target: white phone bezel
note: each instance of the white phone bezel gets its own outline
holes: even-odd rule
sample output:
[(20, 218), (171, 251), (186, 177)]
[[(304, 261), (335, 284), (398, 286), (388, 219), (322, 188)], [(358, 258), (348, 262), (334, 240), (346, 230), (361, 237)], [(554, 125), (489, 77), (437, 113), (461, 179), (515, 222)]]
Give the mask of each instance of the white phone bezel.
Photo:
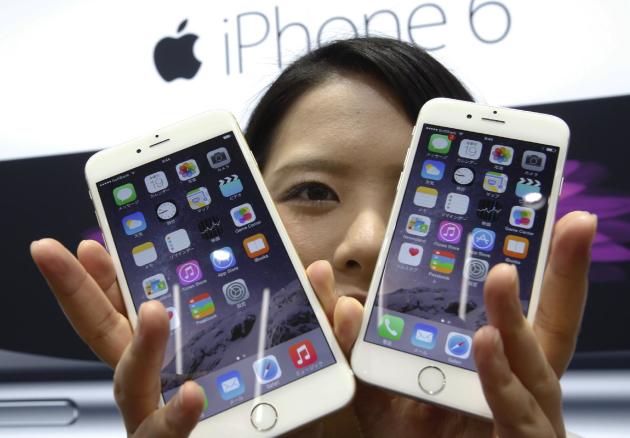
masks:
[[(559, 147), (559, 152), (549, 198), (546, 219), (527, 318), (531, 323), (535, 316), (554, 223), (557, 203), (562, 183), (562, 174), (568, 149), (569, 129), (565, 122), (554, 116), (511, 109), (489, 106), (443, 98), (429, 100), (422, 108), (414, 128), (411, 144), (406, 156), (384, 240), (377, 261), (367, 297), (361, 329), (352, 352), (351, 363), (356, 376), (362, 381), (435, 404), (462, 411), (481, 417), (491, 418), (492, 414), (487, 404), (476, 372), (402, 352), (365, 341), (365, 335), (374, 305), (397, 220), (424, 124), (429, 124)], [(438, 367), (444, 374), (446, 384), (440, 392), (431, 395), (421, 390), (418, 384), (419, 371), (428, 366)]]
[[(264, 183), (256, 162), (234, 117), (225, 111), (213, 111), (204, 113), (161, 129), (152, 134), (97, 153), (88, 160), (85, 167), (85, 173), (98, 222), (102, 229), (106, 244), (113, 260), (128, 315), (133, 327), (137, 325), (137, 315), (97, 187), (97, 183), (183, 149), (228, 132), (233, 132), (293, 265), (335, 358), (336, 363), (312, 374), (201, 421), (190, 436), (273, 436), (284, 433), (343, 407), (350, 402), (354, 394), (355, 382), (351, 369), (335, 339), (333, 332), (304, 271), (303, 267)], [(253, 407), (262, 402), (272, 404), (278, 412), (277, 424), (269, 431), (255, 430), (250, 421), (250, 414)], [(295, 402), (308, 393), (309, 400), (323, 401), (318, 403)]]

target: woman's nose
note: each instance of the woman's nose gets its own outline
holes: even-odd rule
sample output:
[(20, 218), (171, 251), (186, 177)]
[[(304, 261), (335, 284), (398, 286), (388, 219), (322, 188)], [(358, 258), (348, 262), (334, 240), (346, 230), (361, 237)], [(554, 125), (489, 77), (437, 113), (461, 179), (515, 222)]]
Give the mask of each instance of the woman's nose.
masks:
[(384, 236), (387, 219), (385, 214), (374, 209), (363, 209), (350, 221), (350, 225), (346, 231), (342, 240), (333, 254), (333, 268), (348, 275), (355, 276), (362, 282), (361, 286), (366, 288), (371, 278)]

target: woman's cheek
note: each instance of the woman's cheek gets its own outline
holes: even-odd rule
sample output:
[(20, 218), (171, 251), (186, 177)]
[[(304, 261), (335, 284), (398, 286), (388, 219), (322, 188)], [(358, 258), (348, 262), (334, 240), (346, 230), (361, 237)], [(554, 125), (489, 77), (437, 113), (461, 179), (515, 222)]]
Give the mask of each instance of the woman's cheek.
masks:
[(338, 233), (339, 226), (335, 227), (330, 218), (326, 217), (328, 215), (318, 216), (306, 215), (298, 213), (292, 208), (285, 204), (279, 204), (277, 208), (291, 240), (302, 262), (305, 267), (317, 260), (327, 260), (331, 261), (335, 249), (336, 233)]

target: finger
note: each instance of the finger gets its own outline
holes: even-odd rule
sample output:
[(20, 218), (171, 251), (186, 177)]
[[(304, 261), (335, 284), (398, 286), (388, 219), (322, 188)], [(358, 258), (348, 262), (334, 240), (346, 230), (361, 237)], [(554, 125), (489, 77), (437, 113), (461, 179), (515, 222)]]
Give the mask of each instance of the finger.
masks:
[(133, 433), (143, 420), (156, 410), (160, 399), (160, 371), (162, 367), (166, 345), (169, 335), (169, 323), (165, 308), (159, 301), (149, 301), (142, 304), (138, 314), (138, 324), (131, 343), (125, 350), (116, 368), (114, 379), (114, 393), (116, 401), (121, 411), (128, 433)]
[(338, 300), (334, 310), (333, 325), (335, 335), (340, 346), (345, 354), (349, 355), (353, 345), (356, 340), (360, 330), (363, 316), (363, 307), (357, 299), (351, 297), (342, 296)]
[(77, 258), (82, 265), (103, 291), (114, 307), (118, 312), (126, 316), (126, 311), (118, 283), (111, 257), (102, 245), (95, 241), (91, 240), (85, 240), (80, 242), (77, 251)]
[(573, 212), (566, 215), (556, 223), (549, 259), (543, 281), (539, 305), (534, 323), (534, 330), (550, 363), (559, 377), (563, 374), (573, 354), (585, 304), (588, 285), (588, 270), (590, 262), (590, 252), (597, 225), (597, 217), (586, 212)]
[(188, 381), (183, 384), (175, 396), (162, 408), (156, 411), (139, 426), (133, 438), (179, 438), (188, 437), (190, 433), (198, 422), (200, 416), (204, 406), (205, 400), (201, 387), (192, 381)]
[(534, 398), (521, 383), (511, 370), (503, 349), (503, 343), (498, 330), (491, 326), (483, 326), (475, 335), (473, 342), (473, 352), (478, 373), (486, 399), (492, 412), (497, 434), (501, 437), (527, 438), (555, 436), (555, 431), (549, 422)]
[(96, 282), (79, 262), (63, 245), (52, 239), (42, 239), (31, 244), (31, 254), (36, 264), (44, 276), (70, 322), (81, 337), (100, 358), (111, 366), (115, 366), (125, 348), (131, 340), (131, 328), (127, 319), (117, 311)]
[(505, 346), (504, 353), (511, 369), (523, 386), (530, 392), (552, 424), (558, 431), (562, 430), (562, 416), (561, 391), (557, 376), (549, 364), (540, 345), (537, 340), (532, 328), (524, 316), (519, 297), (519, 287), (517, 271), (514, 265), (500, 264), (494, 267), (489, 274), (484, 287), (484, 297), (489, 323), (498, 330)]
[(318, 298), (320, 303), (326, 314), (330, 323), (333, 323), (334, 310), (338, 299), (334, 286), (334, 274), (331, 266), (329, 262), (322, 260), (320, 260), (313, 263), (307, 267), (306, 272), (310, 282)]

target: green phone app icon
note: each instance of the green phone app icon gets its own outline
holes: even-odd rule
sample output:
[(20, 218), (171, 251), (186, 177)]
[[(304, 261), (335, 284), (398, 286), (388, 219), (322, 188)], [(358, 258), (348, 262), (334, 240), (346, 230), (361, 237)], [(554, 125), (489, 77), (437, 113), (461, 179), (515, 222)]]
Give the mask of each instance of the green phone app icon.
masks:
[(399, 340), (402, 336), (404, 325), (404, 320), (401, 318), (393, 315), (385, 314), (382, 318), (378, 326), (378, 332), (381, 337), (392, 340)]
[(432, 134), (429, 141), (428, 150), (435, 153), (442, 154), (446, 154), (449, 152), (451, 145), (451, 138), (447, 135), (439, 134), (435, 133), (437, 134)]
[(115, 202), (117, 206), (122, 206), (126, 204), (130, 203), (136, 200), (137, 198), (136, 192), (134, 187), (132, 183), (128, 183), (117, 187), (113, 190), (113, 194)]

